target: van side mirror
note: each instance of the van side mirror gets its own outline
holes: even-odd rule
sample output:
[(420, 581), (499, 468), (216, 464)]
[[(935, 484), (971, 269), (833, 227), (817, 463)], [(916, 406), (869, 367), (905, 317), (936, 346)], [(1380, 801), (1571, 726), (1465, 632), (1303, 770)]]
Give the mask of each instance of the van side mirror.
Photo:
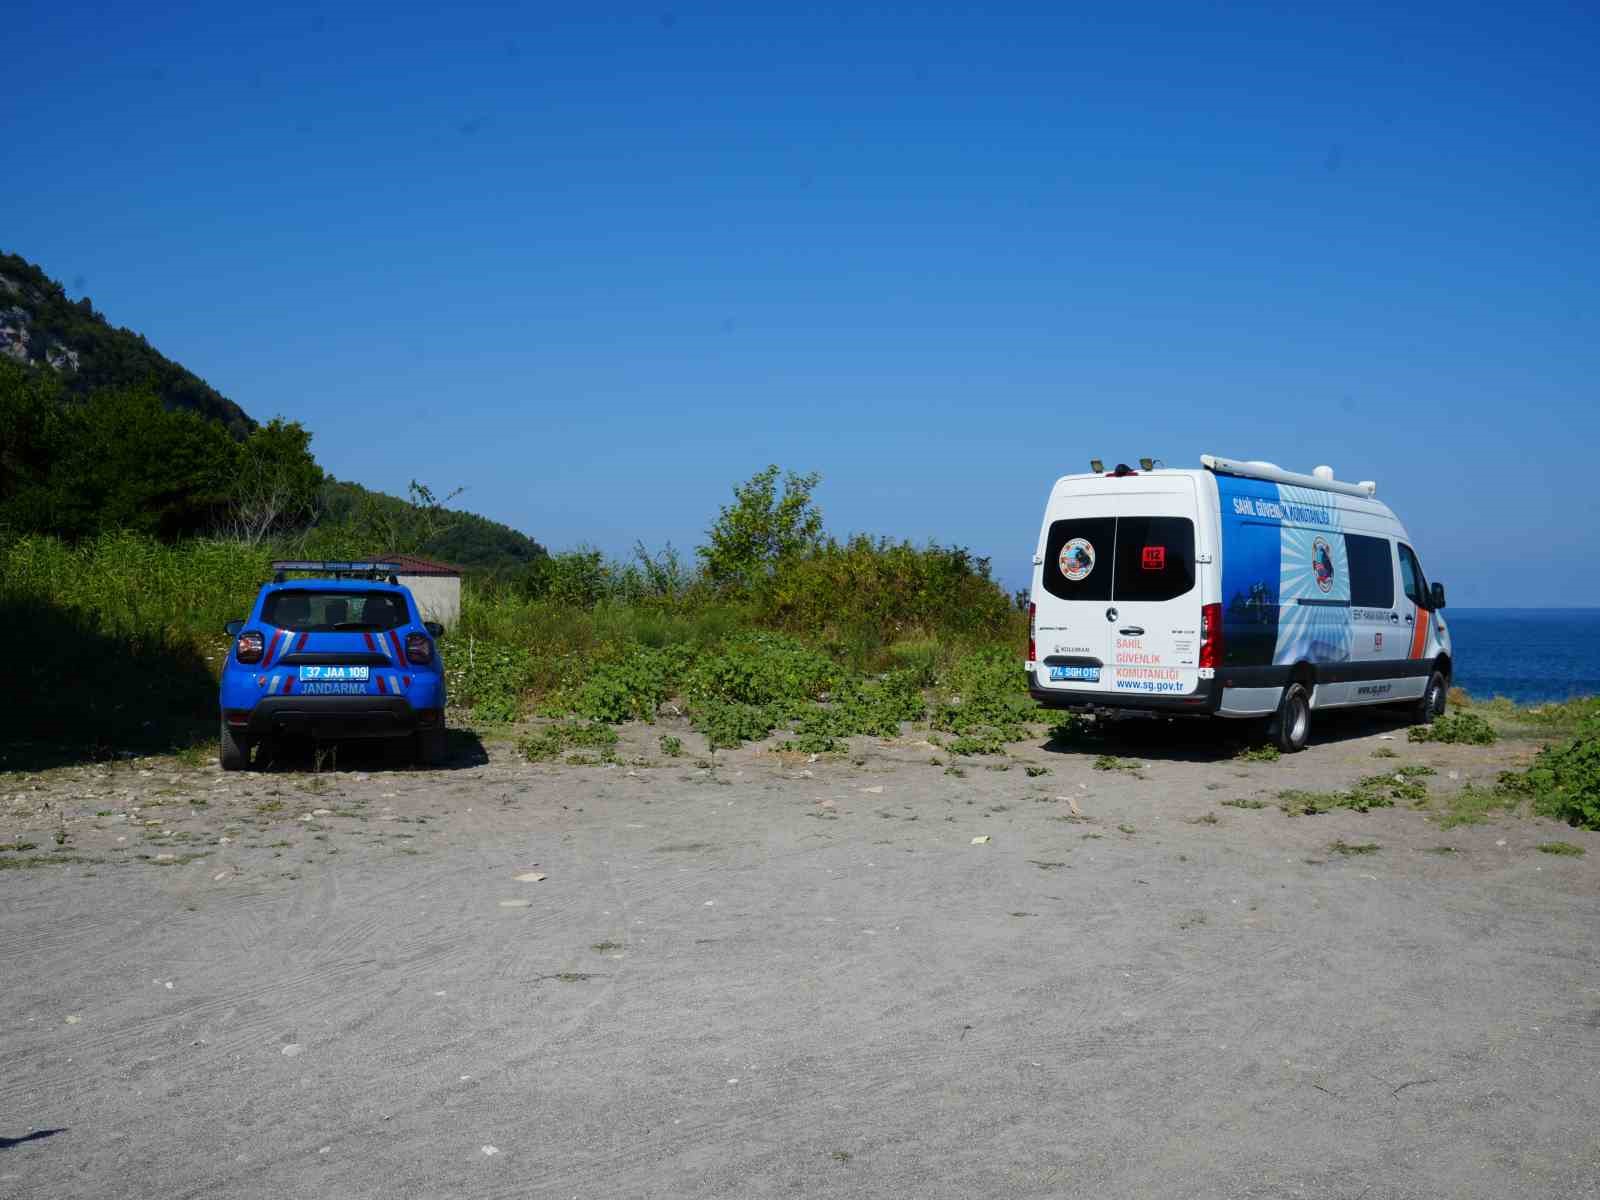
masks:
[(1431, 603), (1430, 607), (1434, 610), (1443, 610), (1446, 606), (1446, 602), (1445, 591), (1442, 584), (1438, 582), (1434, 582), (1431, 586)]
[(443, 636), (444, 632), (444, 628), (442, 624), (436, 621), (423, 621), (424, 628), (436, 639)]
[(233, 637), (237, 637), (244, 627), (245, 621), (236, 619), (227, 621), (224, 627), (226, 633)]

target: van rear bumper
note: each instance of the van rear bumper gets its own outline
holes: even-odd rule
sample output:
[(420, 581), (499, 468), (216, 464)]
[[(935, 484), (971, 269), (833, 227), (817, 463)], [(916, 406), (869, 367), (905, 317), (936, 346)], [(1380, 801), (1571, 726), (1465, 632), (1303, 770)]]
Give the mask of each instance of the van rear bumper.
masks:
[(1033, 673), (1025, 671), (1030, 695), (1038, 704), (1049, 709), (1068, 710), (1115, 709), (1158, 712), (1167, 715), (1214, 715), (1219, 707), (1223, 689), (1212, 679), (1199, 680), (1195, 691), (1184, 695), (1174, 696), (1107, 692), (1065, 691), (1039, 687)]

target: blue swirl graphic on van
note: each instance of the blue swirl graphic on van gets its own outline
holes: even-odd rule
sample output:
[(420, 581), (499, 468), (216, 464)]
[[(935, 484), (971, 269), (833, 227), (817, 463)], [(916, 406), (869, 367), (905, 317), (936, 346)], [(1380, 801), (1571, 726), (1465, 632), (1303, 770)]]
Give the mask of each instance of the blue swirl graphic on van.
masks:
[(1221, 510), (1224, 666), (1238, 666), (1347, 661), (1350, 657), (1349, 579), (1340, 512), (1320, 491), (1220, 474), (1216, 479)]

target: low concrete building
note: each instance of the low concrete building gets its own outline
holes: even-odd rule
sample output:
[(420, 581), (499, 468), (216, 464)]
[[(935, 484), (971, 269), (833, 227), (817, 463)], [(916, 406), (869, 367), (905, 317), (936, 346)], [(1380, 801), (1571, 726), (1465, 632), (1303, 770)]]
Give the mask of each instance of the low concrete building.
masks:
[(398, 565), (397, 580), (412, 592), (424, 619), (436, 621), (449, 630), (459, 622), (461, 608), (461, 568), (410, 554), (385, 554), (380, 560)]

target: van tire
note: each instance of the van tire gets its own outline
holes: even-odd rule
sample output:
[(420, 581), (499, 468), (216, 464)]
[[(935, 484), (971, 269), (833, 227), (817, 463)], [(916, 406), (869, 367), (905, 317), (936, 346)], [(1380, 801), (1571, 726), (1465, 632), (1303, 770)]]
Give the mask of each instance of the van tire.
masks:
[(237, 738), (225, 720), (220, 721), (220, 734), (219, 765), (223, 771), (237, 771), (246, 769), (249, 763), (250, 751), (250, 744), (247, 739)]
[(1413, 706), (1411, 712), (1411, 720), (1413, 724), (1428, 725), (1445, 712), (1447, 703), (1448, 684), (1442, 672), (1435, 670), (1431, 675), (1423, 695)]
[(1311, 717), (1308, 692), (1303, 684), (1296, 682), (1289, 685), (1284, 689), (1279, 708), (1269, 727), (1273, 744), (1283, 753), (1295, 753), (1304, 749), (1308, 741)]

